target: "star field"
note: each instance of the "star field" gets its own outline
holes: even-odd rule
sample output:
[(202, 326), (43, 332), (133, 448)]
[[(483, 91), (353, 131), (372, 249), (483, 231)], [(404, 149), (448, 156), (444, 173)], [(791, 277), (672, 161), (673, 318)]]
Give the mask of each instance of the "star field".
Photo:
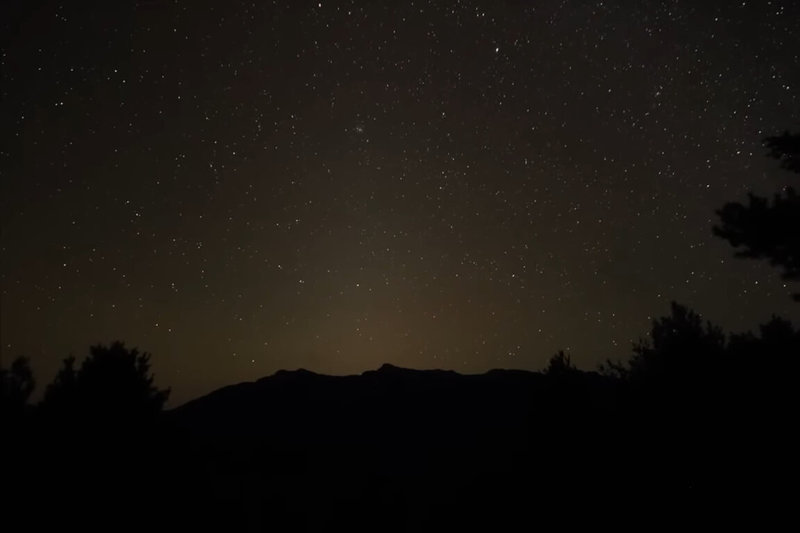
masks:
[(2, 33), (2, 236), (2, 359), (28, 354), (44, 384), (67, 354), (83, 355), (90, 344), (120, 339), (151, 353), (159, 384), (172, 385), (175, 403), (224, 385), (296, 367), (337, 374), (359, 372), (387, 362), (403, 366), (477, 372), (496, 367), (540, 369), (557, 349), (568, 349), (577, 365), (591, 368), (607, 358), (623, 357), (673, 299), (689, 305), (729, 330), (751, 329), (774, 313), (800, 318), (789, 294), (795, 291), (767, 264), (734, 259), (729, 244), (711, 235), (716, 209), (753, 191), (767, 195), (792, 180), (761, 147), (762, 138), (796, 126), (800, 111), (800, 6), (795, 2), (650, 1), (636, 2), (278, 2), (138, 1), (9, 3)]

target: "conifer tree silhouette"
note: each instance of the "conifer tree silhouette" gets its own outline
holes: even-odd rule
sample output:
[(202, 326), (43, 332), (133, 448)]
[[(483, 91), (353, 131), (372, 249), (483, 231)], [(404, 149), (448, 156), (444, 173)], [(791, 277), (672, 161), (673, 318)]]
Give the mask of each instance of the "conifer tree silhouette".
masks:
[[(748, 203), (730, 202), (717, 211), (721, 224), (713, 228), (714, 234), (728, 241), (735, 248), (740, 249), (735, 253), (738, 257), (766, 259), (773, 265), (781, 268), (783, 278), (789, 280), (800, 280), (800, 202), (800, 195), (791, 187), (786, 187), (784, 191), (776, 193), (771, 203), (769, 199), (752, 194), (748, 194)], [(769, 155), (781, 162), (781, 167), (791, 172), (800, 173), (800, 133), (787, 133), (765, 139), (765, 143), (769, 150)], [(794, 299), (800, 301), (800, 293), (794, 295)]]

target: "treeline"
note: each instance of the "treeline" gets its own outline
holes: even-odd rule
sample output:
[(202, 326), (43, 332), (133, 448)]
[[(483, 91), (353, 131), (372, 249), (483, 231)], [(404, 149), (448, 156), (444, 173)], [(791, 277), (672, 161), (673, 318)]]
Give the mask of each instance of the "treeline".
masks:
[[(651, 397), (685, 398), (714, 395), (724, 390), (742, 400), (755, 401), (755, 389), (767, 389), (771, 395), (780, 391), (771, 385), (786, 380), (793, 380), (800, 356), (800, 332), (787, 320), (775, 316), (756, 331), (726, 335), (721, 329), (686, 307), (673, 302), (670, 314), (653, 321), (649, 337), (635, 344), (630, 355), (619, 360), (609, 360), (593, 372)], [(42, 400), (33, 406), (29, 401), (37, 384), (27, 358), (18, 356), (8, 368), (0, 368), (0, 408), (6, 423), (22, 422), (25, 418), (34, 416), (51, 421), (68, 421), (81, 424), (100, 421), (107, 427), (154, 421), (163, 408), (171, 390), (156, 387), (150, 368), (150, 354), (126, 348), (124, 342), (116, 341), (107, 346), (99, 345), (90, 348), (90, 353), (77, 368), (75, 356), (67, 357), (54, 379), (46, 388)], [(543, 373), (557, 379), (586, 372), (575, 367), (566, 353), (560, 352), (551, 358)]]
[(794, 421), (797, 415), (800, 332), (786, 320), (774, 317), (755, 332), (727, 334), (683, 305), (673, 304), (669, 315), (654, 320), (649, 337), (636, 344), (630, 355), (591, 371), (577, 369), (564, 352), (557, 353), (540, 373), (501, 371), (475, 376), (388, 368), (351, 377), (330, 377), (307, 373), (285, 373), (216, 393), (175, 411), (162, 411), (168, 392), (155, 386), (147, 355), (118, 343), (95, 347), (79, 365), (69, 357), (36, 406), (27, 402), (35, 383), (24, 358), (2, 371), (4, 483), (12, 489), (7, 523), (43, 529), (66, 523), (86, 529), (315, 530), (358, 522), (364, 530), (410, 531), (503, 529), (522, 519), (531, 524), (562, 512), (569, 516), (577, 507), (595, 513), (624, 501), (630, 508), (617, 518), (640, 512), (659, 513), (668, 504), (672, 520), (731, 511), (731, 506), (752, 510), (780, 504), (792, 494), (782, 489), (794, 457)]
[(15, 359), (8, 368), (0, 368), (0, 405), (5, 421), (18, 421), (35, 413), (52, 420), (86, 423), (102, 421), (104, 425), (128, 424), (134, 422), (152, 421), (162, 409), (169, 395), (169, 389), (158, 389), (154, 384), (154, 377), (150, 371), (150, 353), (139, 353), (138, 349), (127, 349), (123, 342), (117, 341), (108, 346), (100, 345), (91, 347), (89, 356), (76, 368), (76, 358), (72, 356), (67, 357), (54, 379), (46, 388), (43, 398), (36, 406), (28, 404), (36, 383), (28, 358), (21, 356)]

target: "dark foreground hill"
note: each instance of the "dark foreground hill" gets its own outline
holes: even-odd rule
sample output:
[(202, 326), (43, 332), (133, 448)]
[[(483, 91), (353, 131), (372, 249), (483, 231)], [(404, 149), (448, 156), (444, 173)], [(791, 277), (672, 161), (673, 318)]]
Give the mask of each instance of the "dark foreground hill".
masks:
[(280, 372), (257, 381), (223, 388), (163, 414), (155, 426), (117, 427), (111, 423), (42, 425), (12, 458), (16, 493), (33, 495), (9, 515), (35, 530), (68, 522), (84, 529), (157, 531), (517, 531), (557, 527), (633, 525), (639, 529), (738, 522), (756, 517), (761, 527), (794, 509), (793, 446), (774, 431), (776, 414), (764, 410), (764, 402), (750, 406), (679, 383), (667, 388), (669, 396), (636, 389), (627, 380), (569, 368), (542, 373), (496, 370), (480, 375), (462, 375), (448, 371), (419, 371), (386, 366), (354, 376), (325, 376), (302, 370)]
[(757, 455), (756, 438), (743, 419), (717, 411), (712, 419), (701, 405), (664, 408), (647, 402), (618, 380), (591, 372), (540, 373), (498, 370), (479, 375), (462, 375), (447, 371), (419, 371), (387, 366), (355, 376), (325, 376), (306, 371), (282, 372), (255, 382), (226, 387), (168, 413), (194, 457), (191, 462), (209, 470), (194, 471), (192, 502), (205, 501), (203, 524), (235, 525), (239, 529), (314, 530), (349, 529), (385, 531), (516, 530), (557, 520), (564, 526), (582, 521), (615, 523), (645, 515), (659, 523), (678, 522), (690, 518), (731, 519), (760, 506), (781, 464), (772, 464), (771, 458)]
[(530, 421), (536, 393), (543, 391), (544, 375), (520, 371), (494, 371), (481, 375), (460, 375), (451, 371), (419, 371), (384, 365), (378, 370), (351, 376), (325, 376), (304, 370), (283, 371), (257, 381), (226, 387), (175, 409), (170, 414), (181, 427), (204, 438), (234, 440), (265, 440), (275, 446), (298, 447), (357, 447), (370, 446), (414, 449), (440, 445), (450, 446), (478, 441), (510, 440), (525, 432)]
[[(256, 382), (227, 387), (173, 410), (169, 415), (187, 438), (215, 454), (217, 469), (210, 477), (222, 475), (228, 482), (212, 484), (213, 500), (231, 506), (225, 515), (244, 521), (243, 527), (283, 524), (280, 529), (296, 527), (320, 530), (341, 525), (386, 531), (425, 530), (482, 524), (488, 529), (520, 512), (529, 513), (551, 497), (557, 500), (587, 491), (596, 478), (583, 470), (606, 448), (608, 424), (614, 424), (614, 381), (592, 373), (577, 373), (554, 389), (555, 381), (539, 373), (497, 370), (480, 375), (462, 375), (448, 371), (419, 371), (387, 366), (355, 376), (323, 376), (306, 371), (282, 372)], [(233, 487), (243, 493), (225, 502)], [(573, 479), (579, 474), (587, 479), (578, 485)], [(557, 457), (570, 458), (563, 465)]]

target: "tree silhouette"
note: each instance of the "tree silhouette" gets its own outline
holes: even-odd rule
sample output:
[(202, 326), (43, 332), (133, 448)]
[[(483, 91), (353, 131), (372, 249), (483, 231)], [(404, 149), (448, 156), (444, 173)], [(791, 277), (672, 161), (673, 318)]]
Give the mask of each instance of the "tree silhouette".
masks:
[(170, 391), (156, 388), (150, 368), (150, 354), (127, 348), (121, 341), (106, 345), (91, 346), (88, 357), (79, 362), (72, 356), (65, 359), (55, 378), (46, 389), (27, 446), (21, 450), (35, 469), (35, 475), (21, 469), (15, 476), (23, 485), (37, 479), (35, 509), (46, 508), (51, 511), (52, 529), (105, 530), (109, 528), (136, 531), (153, 529), (152, 517), (163, 515), (167, 499), (166, 491), (169, 463), (166, 456), (172, 449), (167, 441), (166, 421), (160, 414)]
[[(739, 257), (766, 259), (773, 265), (782, 268), (783, 279), (794, 280), (800, 279), (800, 203), (800, 197), (793, 188), (788, 187), (781, 193), (775, 194), (771, 205), (767, 198), (749, 194), (749, 201), (747, 205), (736, 202), (730, 202), (717, 212), (722, 224), (713, 228), (714, 234), (728, 241), (735, 248), (743, 247), (735, 253)], [(768, 155), (781, 161), (781, 167), (792, 172), (800, 173), (800, 133), (785, 132), (780, 136), (766, 138), (765, 143), (770, 150)], [(794, 298), (800, 301), (800, 294), (795, 294)]]
[(42, 406), (48, 411), (70, 416), (93, 419), (102, 417), (106, 423), (121, 422), (129, 423), (134, 420), (151, 418), (161, 410), (168, 397), (169, 390), (160, 390), (153, 385), (154, 378), (150, 371), (150, 353), (139, 353), (137, 349), (126, 349), (124, 343), (117, 341), (108, 346), (98, 345), (90, 348), (90, 354), (76, 371), (74, 357), (68, 357), (54, 380), (47, 388)]
[(573, 373), (577, 371), (577, 368), (572, 364), (570, 356), (560, 349), (556, 354), (552, 356), (544, 373), (549, 376), (557, 377)]
[(793, 172), (800, 173), (800, 134), (793, 134), (786, 131), (780, 136), (767, 138), (766, 143), (770, 150), (770, 156), (775, 158), (781, 161), (781, 166), (786, 169)]
[(779, 392), (779, 388), (785, 386), (795, 389), (794, 381), (800, 366), (800, 330), (795, 330), (790, 322), (774, 315), (769, 322), (760, 326), (760, 337), (749, 333), (731, 335), (728, 349), (731, 369), (743, 378), (739, 381), (748, 381), (751, 390), (757, 382), (764, 396)]
[(642, 340), (633, 346), (633, 355), (626, 364), (608, 361), (602, 368), (605, 373), (636, 383), (654, 387), (668, 383), (686, 385), (690, 382), (707, 379), (717, 368), (725, 351), (725, 336), (721, 329), (708, 322), (704, 323), (699, 315), (685, 306), (672, 301), (670, 315), (653, 320), (649, 340)]
[(29, 398), (35, 387), (35, 381), (30, 367), (29, 360), (25, 357), (20, 356), (14, 360), (8, 369), (0, 368), (0, 409), (4, 414), (9, 413), (21, 413), (25, 408)]

